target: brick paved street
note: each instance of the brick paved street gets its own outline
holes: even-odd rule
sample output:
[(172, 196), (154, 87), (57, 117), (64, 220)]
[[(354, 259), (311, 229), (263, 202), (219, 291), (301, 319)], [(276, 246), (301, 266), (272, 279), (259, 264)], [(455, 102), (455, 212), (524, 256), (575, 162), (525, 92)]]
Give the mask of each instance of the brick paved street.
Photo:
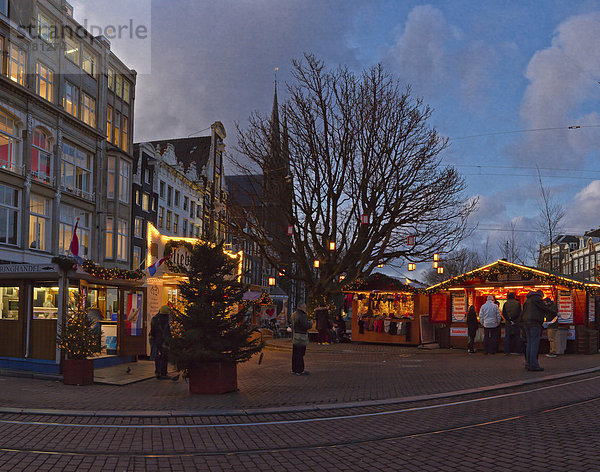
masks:
[[(82, 471), (207, 470), (211, 471), (380, 470), (437, 471), (470, 470), (561, 471), (596, 470), (600, 405), (597, 393), (600, 389), (599, 356), (571, 355), (555, 359), (541, 359), (546, 371), (538, 374), (524, 371), (520, 356), (469, 356), (461, 351), (425, 351), (387, 346), (339, 345), (310, 347), (306, 361), (312, 375), (297, 378), (288, 374), (290, 352), (283, 350), (268, 350), (260, 367), (254, 359), (240, 368), (240, 392), (219, 396), (189, 396), (184, 382), (150, 380), (122, 387), (100, 385), (78, 388), (44, 380), (0, 377), (0, 407), (10, 407), (100, 411), (112, 410), (113, 416), (67, 415), (6, 413), (0, 415), (0, 471), (28, 471), (49, 470)], [(473, 389), (470, 393), (404, 402), (409, 396), (455, 392)], [(126, 415), (136, 410), (160, 410), (145, 417)], [(234, 409), (255, 409), (252, 414), (232, 414)], [(589, 372), (573, 376), (560, 376), (585, 369)], [(178, 411), (182, 416), (165, 417), (168, 411)]]

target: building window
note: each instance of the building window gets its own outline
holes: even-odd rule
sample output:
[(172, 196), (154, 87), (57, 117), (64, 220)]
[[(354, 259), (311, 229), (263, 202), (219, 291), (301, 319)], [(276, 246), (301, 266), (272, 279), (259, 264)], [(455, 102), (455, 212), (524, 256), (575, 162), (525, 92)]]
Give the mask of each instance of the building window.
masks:
[(106, 238), (105, 256), (108, 260), (113, 258), (113, 252), (114, 230), (114, 225), (112, 217), (107, 217), (106, 220), (106, 232), (105, 230)]
[(114, 91), (115, 87), (115, 70), (109, 67), (108, 70), (108, 87), (109, 89)]
[(178, 232), (179, 216), (178, 214), (174, 214), (173, 227), (173, 231), (176, 235)]
[(48, 251), (48, 237), (50, 234), (51, 223), (50, 222), (50, 201), (40, 196), (35, 195), (31, 195), (29, 208), (30, 212), (29, 237), (29, 248), (44, 251)]
[(23, 86), (27, 85), (25, 81), (26, 75), (26, 67), (25, 52), (13, 44), (11, 44), (9, 50), (9, 71), (8, 75), (11, 80)]
[(19, 194), (18, 190), (11, 187), (0, 184), (0, 243), (5, 244), (16, 245), (18, 240), (17, 238), (18, 232), (18, 220), (19, 214), (18, 210), (19, 204)]
[(130, 102), (130, 84), (127, 80), (123, 80), (123, 100), (128, 103)]
[(116, 73), (115, 78), (115, 90), (118, 97), (122, 98), (123, 90), (123, 80), (121, 75)]
[(150, 171), (149, 169), (145, 169), (144, 174), (144, 181), (146, 184), (150, 184)]
[(91, 97), (85, 93), (82, 93), (82, 121), (92, 127), (95, 127), (96, 123), (96, 101)]
[(189, 198), (186, 196), (184, 196), (183, 203), (183, 210), (185, 211), (189, 210), (188, 209)]
[(31, 157), (31, 173), (34, 178), (45, 182), (50, 182), (51, 168), (51, 146), (50, 141), (44, 132), (38, 129), (35, 129), (33, 135)]
[(8, 0), (0, 0), (0, 14), (5, 15), (3, 16), (8, 16)]
[(150, 211), (149, 205), (150, 197), (147, 193), (143, 193), (142, 198), (142, 210), (147, 212)]
[(119, 192), (119, 198), (121, 202), (125, 203), (129, 203), (129, 199), (130, 191), (129, 187), (130, 181), (131, 164), (121, 160), (120, 167)]
[(65, 57), (78, 66), (79, 66), (79, 46), (77, 42), (67, 35), (65, 35)]
[(164, 199), (165, 197), (165, 183), (162, 181), (160, 181), (159, 188), (159, 194), (161, 199)]
[(117, 259), (123, 261), (127, 261), (128, 259), (127, 251), (128, 247), (128, 225), (126, 220), (120, 219), (119, 222), (117, 237)]
[(38, 62), (36, 65), (36, 88), (38, 95), (47, 100), (53, 103), (53, 71), (41, 63)]
[(121, 113), (117, 112), (115, 112), (114, 127), (114, 137), (113, 144), (115, 144), (115, 146), (120, 147), (121, 127)]
[(135, 270), (141, 267), (142, 263), (142, 248), (138, 246), (134, 246), (133, 251), (133, 255), (132, 266), (133, 270)]
[(65, 93), (63, 101), (63, 107), (66, 112), (76, 117), (78, 117), (79, 90), (79, 89), (69, 82), (65, 80)]
[(38, 36), (43, 40), (49, 44), (53, 45), (55, 41), (55, 34), (56, 34), (54, 21), (45, 14), (41, 12), (38, 12)]
[(92, 184), (92, 166), (93, 160), (92, 155), (65, 142), (63, 143), (62, 164), (62, 187), (77, 194), (88, 197), (91, 196)]
[(107, 106), (107, 130), (106, 128), (107, 140), (112, 143), (112, 131), (113, 113), (113, 109), (111, 106)]
[(116, 158), (113, 156), (108, 156), (107, 161), (107, 199), (114, 199), (115, 193), (115, 185), (116, 163)]
[(143, 219), (138, 217), (136, 217), (134, 223), (134, 236), (138, 238), (142, 238), (143, 236)]
[(173, 189), (171, 186), (168, 186), (167, 195), (167, 205), (170, 206), (172, 205), (172, 201)]
[(13, 172), (18, 172), (19, 141), (17, 138), (17, 129), (14, 120), (6, 114), (0, 111), (0, 168), (9, 170)]
[(85, 49), (83, 49), (82, 56), (82, 69), (87, 73), (92, 76), (94, 75), (95, 71), (95, 65), (96, 59), (94, 55)]
[(122, 138), (121, 143), (122, 143), (121, 147), (125, 152), (129, 152), (129, 140), (128, 135), (129, 137), (128, 127), (129, 121), (127, 117), (123, 116), (122, 129)]
[(77, 234), (79, 242), (79, 256), (84, 257), (89, 256), (90, 233), (91, 214), (80, 209), (66, 205), (61, 204), (60, 211), (59, 236), (59, 254), (70, 254), (69, 250), (73, 235), (73, 231), (78, 217), (79, 221), (77, 227)]
[(135, 202), (137, 206), (141, 205), (141, 194), (139, 190), (135, 190)]
[(182, 231), (182, 235), (185, 237), (187, 233), (188, 226), (188, 222), (187, 219), (184, 218), (183, 221)]
[(193, 219), (195, 214), (195, 203), (196, 202), (192, 201), (190, 203), (190, 219)]
[(171, 211), (167, 210), (166, 225), (166, 229), (169, 230), (171, 229), (171, 225), (172, 213)]
[(161, 228), (163, 227), (164, 215), (164, 207), (159, 207), (158, 218), (158, 222), (159, 228)]
[(179, 208), (180, 200), (180, 192), (177, 190), (175, 190), (175, 193), (174, 204), (176, 208)]

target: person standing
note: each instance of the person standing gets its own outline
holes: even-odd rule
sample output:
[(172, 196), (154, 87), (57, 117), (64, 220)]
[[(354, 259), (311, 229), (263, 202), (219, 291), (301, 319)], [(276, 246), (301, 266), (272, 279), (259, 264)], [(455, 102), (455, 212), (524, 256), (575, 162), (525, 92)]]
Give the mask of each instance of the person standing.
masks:
[(325, 307), (319, 307), (315, 309), (316, 327), (318, 331), (318, 344), (327, 344), (328, 340), (327, 332), (331, 328), (329, 320), (329, 310)]
[(504, 354), (508, 356), (511, 352), (511, 344), (515, 349), (514, 353), (521, 353), (522, 351), (520, 332), (520, 328), (522, 312), (522, 308), (520, 302), (516, 298), (514, 293), (508, 293), (507, 300), (503, 306), (502, 311), (502, 316), (505, 321), (505, 331)]
[(307, 375), (310, 373), (304, 369), (304, 356), (306, 351), (306, 347), (308, 343), (308, 336), (307, 332), (310, 328), (312, 324), (308, 319), (306, 315), (306, 304), (301, 302), (298, 306), (296, 311), (290, 320), (292, 325), (292, 342), (293, 346), (292, 359), (292, 374), (299, 375)]
[(474, 344), (476, 335), (478, 330), (479, 324), (477, 317), (477, 313), (475, 308), (472, 304), (468, 311), (466, 319), (467, 324), (468, 328), (468, 351), (470, 354), (475, 353)]
[(497, 333), (501, 318), (499, 307), (494, 302), (494, 296), (489, 295), (485, 304), (480, 308), (479, 317), (480, 321), (484, 328), (484, 355), (488, 355), (488, 352), (493, 355), (496, 353), (497, 345)]
[(170, 308), (166, 305), (162, 305), (158, 312), (151, 320), (151, 326), (149, 336), (152, 351), (154, 355), (155, 365), (155, 374), (157, 379), (162, 379), (167, 377), (168, 356), (168, 343), (171, 337), (170, 323), (169, 322)]
[(538, 358), (539, 344), (545, 315), (554, 315), (554, 311), (542, 300), (543, 292), (540, 290), (536, 291), (532, 291), (527, 294), (526, 300), (523, 306), (522, 319), (526, 336), (526, 364), (525, 368), (529, 371), (543, 371), (544, 369), (539, 365)]
[(558, 320), (558, 310), (556, 304), (548, 297), (543, 300), (549, 308), (554, 312), (554, 316), (550, 315), (546, 318), (550, 320), (547, 325), (547, 334), (549, 342), (549, 353), (545, 356), (551, 358), (556, 357), (559, 352), (558, 340), (557, 337), (559, 325)]
[(341, 313), (339, 312), (338, 312), (335, 319), (334, 324), (338, 342), (344, 342), (344, 338), (346, 333), (346, 324), (344, 319)]

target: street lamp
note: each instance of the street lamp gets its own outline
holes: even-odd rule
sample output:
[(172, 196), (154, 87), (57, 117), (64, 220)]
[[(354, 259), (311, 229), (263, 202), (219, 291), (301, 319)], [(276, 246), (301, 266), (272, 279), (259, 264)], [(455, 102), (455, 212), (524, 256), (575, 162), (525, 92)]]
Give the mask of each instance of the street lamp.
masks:
[(333, 241), (332, 240), (329, 244), (329, 250), (331, 251), (335, 251), (336, 247), (336, 243)]
[(275, 286), (275, 281), (276, 283), (275, 277), (269, 277), (268, 280), (268, 285), (271, 286)]
[(318, 260), (314, 260), (314, 268), (319, 268), (320, 264), (320, 261)]

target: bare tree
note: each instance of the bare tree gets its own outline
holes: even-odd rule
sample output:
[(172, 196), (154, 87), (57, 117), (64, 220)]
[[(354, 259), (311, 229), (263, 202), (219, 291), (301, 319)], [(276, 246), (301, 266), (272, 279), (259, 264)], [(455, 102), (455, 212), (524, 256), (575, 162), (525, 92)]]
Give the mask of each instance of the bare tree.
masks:
[(524, 258), (522, 254), (523, 250), (523, 246), (521, 244), (520, 239), (517, 235), (516, 229), (516, 225), (514, 221), (510, 221), (509, 226), (510, 228), (507, 239), (498, 242), (498, 247), (506, 261), (524, 264)]
[[(310, 54), (300, 61), (292, 61), (294, 82), (287, 86), (288, 98), (282, 110), (285, 122), (282, 134), (281, 159), (278, 166), (285, 169), (272, 183), (273, 145), (272, 120), (254, 113), (246, 130), (239, 129), (238, 157), (232, 159), (242, 173), (250, 175), (257, 166), (271, 185), (262, 184), (266, 200), (274, 195), (284, 201), (289, 182), (290, 202), (278, 206), (280, 223), (274, 233), (261, 218), (261, 202), (256, 199), (250, 206), (231, 205), (230, 230), (251, 239), (274, 268), (286, 267), (285, 277), (302, 281), (306, 288), (309, 302), (331, 297), (340, 291), (342, 284), (350, 283), (362, 275), (369, 274), (381, 263), (401, 266), (407, 261), (418, 262), (431, 259), (432, 254), (452, 251), (465, 235), (467, 219), (478, 200), (465, 198), (465, 182), (454, 168), (441, 165), (441, 153), (448, 147), (448, 140), (442, 137), (428, 124), (433, 111), (420, 100), (412, 97), (410, 87), (402, 88), (400, 82), (378, 65), (356, 75), (345, 67), (328, 70), (322, 62)], [(285, 223), (294, 228), (288, 244), (277, 243), (286, 232)], [(312, 266), (315, 260), (321, 261), (318, 270)], [(335, 249), (331, 251), (330, 242), (335, 242)], [(340, 274), (346, 278), (339, 283)]]
[[(561, 229), (561, 223), (566, 214), (566, 207), (557, 202), (555, 194), (543, 185), (540, 170), (536, 165), (538, 176), (538, 180), (540, 189), (539, 212), (539, 217), (538, 222), (540, 232), (543, 238), (543, 245), (550, 245), (550, 270), (554, 269), (553, 262), (553, 246), (555, 242), (555, 238), (558, 236)], [(558, 245), (559, 251), (559, 263), (557, 269), (562, 273), (562, 258), (560, 252), (560, 244)], [(541, 253), (539, 259), (541, 260)]]
[(431, 285), (434, 285), (452, 277), (458, 276), (475, 269), (483, 265), (480, 254), (476, 251), (466, 248), (459, 248), (445, 257), (439, 263), (444, 269), (443, 274), (439, 274), (437, 269), (432, 268), (427, 270), (424, 275), (425, 282)]

